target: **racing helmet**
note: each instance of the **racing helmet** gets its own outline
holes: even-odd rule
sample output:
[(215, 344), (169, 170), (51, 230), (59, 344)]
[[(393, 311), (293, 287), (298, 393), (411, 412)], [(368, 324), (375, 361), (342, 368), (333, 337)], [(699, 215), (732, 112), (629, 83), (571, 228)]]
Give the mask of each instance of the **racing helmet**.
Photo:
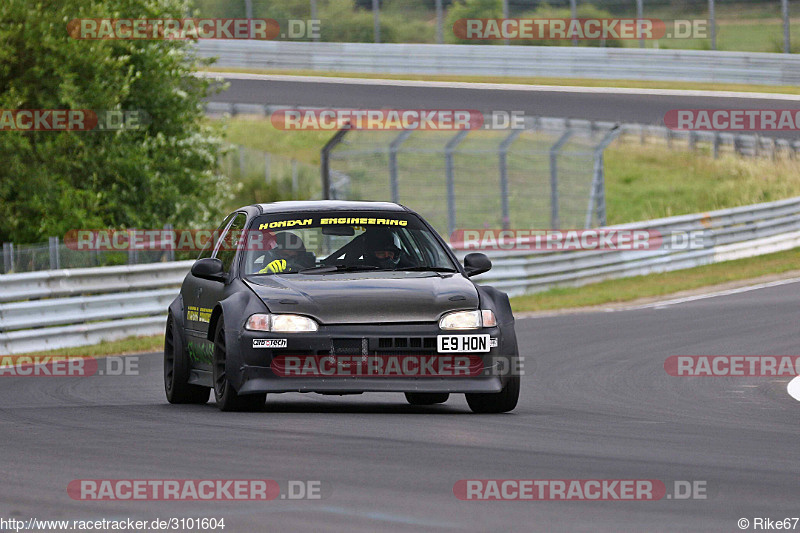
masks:
[(400, 261), (401, 249), (396, 246), (392, 232), (383, 228), (379, 228), (365, 234), (364, 260), (366, 264), (372, 265), (384, 269), (392, 269), (396, 267)]

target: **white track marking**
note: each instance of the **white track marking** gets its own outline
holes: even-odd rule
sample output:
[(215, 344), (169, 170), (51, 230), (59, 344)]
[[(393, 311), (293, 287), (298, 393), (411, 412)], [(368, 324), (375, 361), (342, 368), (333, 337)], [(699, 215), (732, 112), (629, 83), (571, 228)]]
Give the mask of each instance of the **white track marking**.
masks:
[(796, 400), (800, 401), (800, 376), (796, 376), (787, 386), (787, 392)]
[(549, 92), (599, 94), (641, 95), (698, 97), (735, 98), (751, 98), (767, 100), (800, 101), (800, 95), (773, 93), (663, 89), (611, 87), (592, 87), (558, 86), (500, 83), (483, 83), (381, 79), (337, 77), (258, 74), (227, 72), (196, 72), (199, 77), (245, 80), (278, 81), (308, 83), (319, 83), (361, 85), (463, 89), (488, 90), (507, 90), (533, 92)]
[(800, 278), (792, 278), (763, 283), (721, 291), (702, 294), (673, 299), (654, 302), (638, 306), (624, 307), (617, 310), (623, 311), (652, 308), (657, 309), (673, 305), (709, 298), (741, 293), (771, 287), (800, 282)]

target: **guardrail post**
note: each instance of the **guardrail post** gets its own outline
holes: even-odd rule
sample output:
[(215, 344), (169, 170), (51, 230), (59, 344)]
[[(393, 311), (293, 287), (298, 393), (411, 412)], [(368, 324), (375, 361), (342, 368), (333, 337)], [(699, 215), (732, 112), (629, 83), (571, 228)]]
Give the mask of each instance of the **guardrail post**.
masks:
[(558, 153), (575, 131), (568, 128), (550, 149), (549, 154), (550, 185), (551, 193), (550, 197), (551, 211), (551, 229), (560, 228), (559, 211), (558, 177), (557, 162)]
[(341, 129), (325, 144), (321, 150), (321, 161), (320, 166), (322, 190), (322, 197), (326, 200), (331, 199), (329, 161), (330, 153), (343, 139), (350, 128), (349, 123), (345, 123)]
[(596, 208), (600, 227), (607, 224), (606, 216), (604, 186), (604, 163), (603, 152), (608, 146), (622, 131), (618, 124), (608, 131), (604, 137), (594, 150), (594, 171), (589, 203), (585, 223), (585, 229), (591, 228), (591, 224), (595, 207)]
[(713, 141), (713, 157), (714, 159), (718, 159), (719, 153), (719, 145), (720, 143), (719, 132), (714, 132)]
[(503, 229), (508, 229), (510, 224), (509, 194), (508, 189), (507, 164), (507, 153), (510, 146), (522, 132), (524, 130), (518, 129), (512, 131), (500, 144), (498, 154), (499, 160), (500, 182), (501, 201), (502, 223)]
[(408, 129), (402, 131), (396, 138), (391, 141), (389, 148), (389, 162), (390, 184), (391, 196), (392, 202), (399, 203), (398, 167), (397, 169), (397, 153), (401, 144), (413, 133), (413, 130)]
[(3, 247), (4, 273), (11, 273), (14, 269), (14, 247), (13, 243), (9, 242), (4, 242)]
[(448, 210), (448, 237), (455, 231), (456, 219), (455, 197), (454, 174), (454, 169), (453, 152), (456, 147), (466, 136), (470, 130), (461, 130), (452, 138), (448, 141), (445, 147), (446, 177)]

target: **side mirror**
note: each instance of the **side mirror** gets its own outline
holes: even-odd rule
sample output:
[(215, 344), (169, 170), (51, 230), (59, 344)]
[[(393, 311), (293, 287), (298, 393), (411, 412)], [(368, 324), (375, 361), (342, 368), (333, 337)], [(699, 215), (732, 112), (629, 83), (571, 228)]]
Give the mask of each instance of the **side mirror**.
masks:
[(212, 281), (225, 282), (225, 276), (222, 261), (217, 258), (205, 258), (197, 261), (192, 265), (191, 270), (192, 275), (198, 278), (204, 279)]
[(492, 265), (491, 261), (484, 253), (470, 253), (465, 256), (464, 260), (464, 264), (467, 276), (470, 277), (487, 272), (491, 269)]

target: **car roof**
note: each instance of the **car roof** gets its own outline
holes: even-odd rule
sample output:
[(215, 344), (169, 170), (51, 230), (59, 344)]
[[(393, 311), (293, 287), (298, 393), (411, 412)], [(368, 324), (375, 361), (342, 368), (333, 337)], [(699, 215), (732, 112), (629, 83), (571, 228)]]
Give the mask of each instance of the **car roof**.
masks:
[(409, 209), (399, 204), (388, 202), (354, 201), (332, 200), (318, 200), (314, 201), (284, 201), (260, 204), (254, 204), (262, 214), (267, 213), (294, 212), (317, 211), (382, 211), (403, 212)]

